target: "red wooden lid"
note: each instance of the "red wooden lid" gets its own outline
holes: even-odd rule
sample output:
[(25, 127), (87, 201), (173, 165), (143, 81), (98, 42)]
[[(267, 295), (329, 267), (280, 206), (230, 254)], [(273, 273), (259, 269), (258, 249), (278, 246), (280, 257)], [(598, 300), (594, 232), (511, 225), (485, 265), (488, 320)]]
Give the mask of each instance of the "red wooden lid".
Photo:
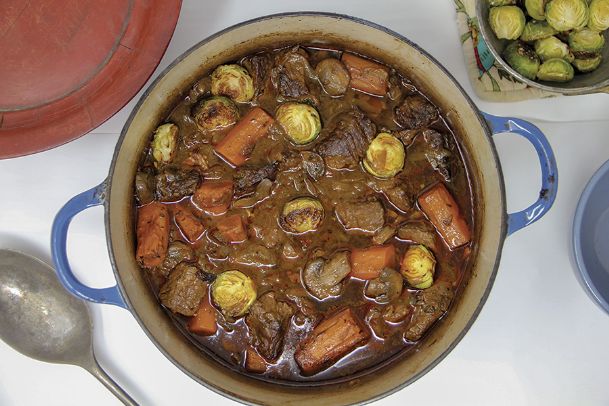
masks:
[(181, 0), (49, 0), (9, 1), (0, 8), (0, 45), (2, 61), (0, 65), (0, 158), (9, 158), (46, 150), (77, 138), (98, 126), (123, 107), (140, 89), (157, 66), (172, 36), (180, 10)]

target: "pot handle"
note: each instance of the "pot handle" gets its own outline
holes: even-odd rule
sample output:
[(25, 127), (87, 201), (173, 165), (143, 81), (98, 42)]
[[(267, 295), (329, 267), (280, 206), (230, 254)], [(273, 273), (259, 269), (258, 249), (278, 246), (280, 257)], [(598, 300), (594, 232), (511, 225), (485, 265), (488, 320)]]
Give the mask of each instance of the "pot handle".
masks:
[(540, 161), (542, 177), (541, 188), (538, 200), (524, 210), (514, 213), (508, 214), (508, 227), (507, 234), (510, 235), (519, 230), (533, 223), (545, 215), (547, 211), (551, 208), (556, 198), (558, 183), (558, 173), (556, 161), (551, 147), (547, 139), (540, 129), (533, 124), (524, 120), (512, 117), (500, 117), (485, 113), (482, 113), (486, 120), (490, 128), (493, 135), (507, 132), (519, 134), (525, 138), (532, 144), (536, 151)]
[(66, 290), (78, 298), (87, 300), (95, 303), (110, 304), (116, 305), (127, 309), (127, 306), (121, 294), (117, 285), (111, 287), (98, 289), (89, 287), (81, 283), (75, 276), (70, 267), (67, 255), (67, 236), (69, 225), (73, 217), (84, 210), (91, 207), (102, 205), (106, 202), (106, 180), (99, 185), (75, 196), (66, 203), (58, 212), (53, 222), (51, 233), (51, 249), (53, 262), (60, 281)]

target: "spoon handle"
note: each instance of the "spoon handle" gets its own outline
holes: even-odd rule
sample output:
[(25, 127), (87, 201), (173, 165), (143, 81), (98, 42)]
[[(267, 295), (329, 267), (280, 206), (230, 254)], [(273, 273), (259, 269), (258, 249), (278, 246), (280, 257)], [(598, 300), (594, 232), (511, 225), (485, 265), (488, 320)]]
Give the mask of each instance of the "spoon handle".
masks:
[(124, 405), (129, 406), (139, 406), (137, 402), (118, 385), (101, 367), (94, 356), (89, 364), (85, 369), (98, 379), (101, 383), (115, 395)]

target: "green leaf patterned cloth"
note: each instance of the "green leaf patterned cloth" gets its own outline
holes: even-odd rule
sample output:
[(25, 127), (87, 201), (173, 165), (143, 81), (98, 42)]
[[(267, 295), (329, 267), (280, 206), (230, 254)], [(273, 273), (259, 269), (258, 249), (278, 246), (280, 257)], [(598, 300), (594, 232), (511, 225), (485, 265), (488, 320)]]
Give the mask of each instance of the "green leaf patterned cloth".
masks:
[(454, 0), (457, 13), (457, 22), (469, 77), (476, 94), (483, 100), (501, 102), (520, 101), (530, 99), (553, 97), (560, 96), (557, 94), (530, 87), (514, 78), (497, 63), (479, 33), (479, 27), (475, 11), (476, 1), (486, 1), (484, 0)]

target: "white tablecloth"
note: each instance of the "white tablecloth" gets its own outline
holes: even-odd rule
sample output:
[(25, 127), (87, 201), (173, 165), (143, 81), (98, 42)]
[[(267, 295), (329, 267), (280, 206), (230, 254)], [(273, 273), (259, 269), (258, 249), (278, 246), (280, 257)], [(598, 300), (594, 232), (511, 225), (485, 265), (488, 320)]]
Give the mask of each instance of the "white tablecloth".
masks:
[[(543, 220), (507, 238), (498, 275), (487, 303), (467, 336), (437, 367), (409, 387), (376, 403), (380, 405), (492, 405), (539, 404), (564, 405), (609, 405), (606, 367), (609, 363), (609, 316), (592, 303), (576, 280), (571, 251), (571, 224), (578, 197), (590, 176), (609, 156), (609, 95), (566, 97), (509, 104), (482, 102), (475, 97), (468, 82), (456, 28), (453, 4), (449, 1), (295, 1), (228, 0), (213, 2), (185, 0), (175, 34), (155, 76), (182, 52), (210, 34), (243, 20), (278, 12), (309, 10), (337, 12), (365, 18), (397, 31), (420, 45), (446, 66), (482, 110), (499, 115), (513, 115), (531, 119), (548, 135), (559, 165), (559, 193), (554, 207)], [(119, 132), (139, 95), (104, 125), (72, 143), (43, 153), (0, 162), (0, 247), (18, 249), (34, 255), (50, 263), (49, 234), (54, 215), (68, 199), (104, 180)], [(112, 306), (90, 305), (95, 327), (94, 344), (101, 365), (142, 405), (208, 404), (226, 405), (235, 403), (206, 389), (184, 374), (158, 351), (129, 312)], [(106, 405), (119, 403), (98, 381), (76, 366), (47, 364), (24, 357), (0, 341), (0, 405)], [(99, 288), (114, 283), (107, 254), (102, 209), (98, 207), (80, 214), (71, 225), (68, 248), (73, 269), (83, 282)], [(510, 212), (525, 207), (537, 197), (539, 186), (539, 172), (536, 154), (521, 137), (499, 135), (496, 140), (504, 172)]]

